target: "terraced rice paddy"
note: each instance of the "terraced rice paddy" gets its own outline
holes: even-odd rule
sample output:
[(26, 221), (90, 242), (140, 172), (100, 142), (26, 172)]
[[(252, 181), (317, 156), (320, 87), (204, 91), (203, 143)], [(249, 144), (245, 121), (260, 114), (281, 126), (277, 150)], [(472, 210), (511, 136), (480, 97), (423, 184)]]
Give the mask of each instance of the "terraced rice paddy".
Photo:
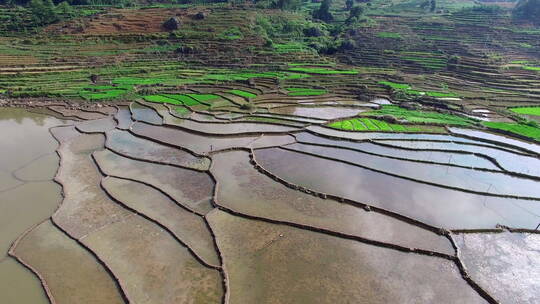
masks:
[[(300, 15), (320, 5), (307, 2), (296, 12), (229, 3), (172, 5), (139, 8), (88, 7), (89, 16), (48, 26), (24, 39), (16, 36), (0, 37), (0, 103), (28, 109), (0, 108), (1, 139), (0, 181), (0, 303), (102, 304), (121, 303), (161, 304), (342, 303), (540, 303), (540, 155), (538, 47), (538, 29), (514, 22), (506, 15), (464, 10), (460, 6), (472, 6), (474, 1), (438, 0), (436, 12), (411, 13), (423, 3), (371, 0), (360, 20), (349, 20), (344, 1), (339, 0), (331, 7), (336, 22), (325, 24)], [(167, 31), (160, 25), (173, 15), (182, 21), (179, 30)], [(260, 32), (262, 19), (288, 33)], [(308, 25), (319, 28), (323, 36), (307, 37)], [(330, 40), (327, 32), (347, 29)]]
[[(47, 297), (56, 303), (71, 303), (78, 298), (92, 299), (93, 303), (215, 303), (286, 302), (292, 296), (319, 303), (333, 303), (337, 294), (351, 302), (363, 297), (373, 304), (412, 299), (420, 303), (493, 303), (510, 295), (525, 302), (536, 298), (537, 282), (521, 271), (523, 292), (514, 291), (514, 277), (501, 275), (501, 271), (516, 273), (539, 263), (533, 249), (539, 241), (534, 229), (540, 222), (539, 145), (490, 133), (466, 116), (426, 109), (409, 109), (391, 105), (356, 105), (345, 98), (333, 97), (344, 110), (335, 122), (328, 112), (339, 113), (340, 106), (328, 107), (326, 94), (301, 96), (279, 95), (295, 111), (263, 111), (261, 100), (274, 99), (277, 90), (258, 81), (252, 86), (221, 87), (199, 86), (190, 90), (146, 95), (144, 100), (97, 111), (71, 110), (60, 104), (46, 107), (70, 121), (49, 131), (59, 142), (60, 168), (55, 179), (62, 185), (64, 197), (59, 208), (13, 243), (9, 253), (39, 276)], [(478, 265), (486, 253), (477, 247), (500, 235), (502, 248), (509, 242), (521, 242), (520, 254), (528, 258), (513, 258), (509, 255), (490, 255), (487, 269)], [(247, 92), (255, 92), (249, 112), (244, 108)], [(207, 106), (223, 99), (228, 100), (224, 108)], [(316, 98), (303, 110), (302, 98)], [(66, 293), (65, 286), (85, 286)], [(392, 116), (395, 123), (375, 118)], [(376, 293), (368, 286), (382, 284)], [(273, 118), (272, 122), (252, 120), (258, 118)], [(363, 287), (348, 289), (350, 282)], [(185, 109), (181, 116), (176, 107)]]

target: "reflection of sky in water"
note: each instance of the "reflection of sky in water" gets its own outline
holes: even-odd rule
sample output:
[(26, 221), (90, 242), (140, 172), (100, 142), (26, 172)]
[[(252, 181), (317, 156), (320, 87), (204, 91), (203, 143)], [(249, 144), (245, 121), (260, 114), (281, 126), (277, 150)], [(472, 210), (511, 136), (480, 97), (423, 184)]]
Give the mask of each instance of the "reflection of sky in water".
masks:
[(318, 158), (278, 149), (267, 149), (256, 151), (257, 160), (268, 170), (286, 180), (317, 191), (331, 194), (370, 204), (437, 226), (454, 229), (493, 228), (497, 224), (527, 228), (533, 228), (537, 225), (540, 218), (533, 213), (540, 214), (540, 205), (533, 201), (527, 201), (483, 196), (427, 185), (398, 178), (333, 161)]
[(171, 124), (180, 126), (184, 128), (199, 132), (207, 133), (212, 135), (227, 134), (232, 134), (253, 133), (258, 132), (262, 133), (279, 132), (289, 132), (298, 130), (298, 127), (290, 127), (279, 125), (264, 124), (258, 123), (238, 122), (220, 123), (222, 124), (200, 122), (184, 119), (185, 120), (175, 119)]
[(55, 150), (57, 143), (50, 135), (48, 131), (50, 127), (65, 123), (66, 122), (53, 117), (31, 113), (21, 109), (4, 109), (0, 108), (0, 130), (2, 130), (2, 137), (0, 141), (0, 149), (2, 157), (0, 159), (0, 169), (11, 171), (23, 164), (32, 160), (41, 155), (45, 149), (45, 151)]
[(449, 163), (459, 165), (478, 168), (484, 168), (494, 170), (500, 170), (493, 162), (485, 158), (475, 155), (450, 152), (411, 150), (400, 149), (396, 147), (391, 147), (391, 148), (370, 142), (357, 142), (341, 140), (334, 140), (313, 135), (309, 133), (300, 133), (295, 135), (298, 141), (304, 143), (313, 143), (326, 145), (330, 145), (338, 147), (345, 147), (386, 156), (408, 159), (435, 162), (445, 164)]
[(427, 140), (450, 141), (456, 141), (472, 143), (478, 143), (473, 140), (460, 137), (441, 134), (417, 134), (381, 132), (358, 132), (342, 131), (326, 127), (316, 126), (310, 126), (306, 129), (317, 133), (340, 138), (353, 139), (363, 140), (368, 139), (400, 139)]
[(334, 107), (307, 107), (294, 106), (288, 107), (275, 108), (270, 111), (281, 114), (285, 114), (302, 116), (319, 118), (326, 119), (334, 119), (342, 117), (349, 117), (354, 116), (361, 112), (366, 111), (356, 108)]
[(152, 124), (158, 124), (158, 125), (162, 124), (162, 120), (161, 118), (154, 109), (135, 103), (131, 103), (131, 110), (133, 113), (133, 117), (135, 120), (142, 121)]
[(501, 166), (507, 170), (515, 172), (533, 175), (540, 176), (540, 159), (533, 157), (526, 156), (498, 149), (473, 145), (465, 145), (457, 143), (441, 142), (409, 141), (395, 140), (389, 140), (380, 142), (386, 145), (416, 149), (435, 149), (451, 151), (465, 151), (475, 153), (479, 153), (494, 158)]
[(473, 279), (491, 292), (502, 303), (538, 303), (538, 296), (540, 292), (540, 254), (540, 235), (536, 234), (514, 233), (469, 233), (457, 235), (453, 237), (460, 248), (460, 258), (464, 263)]
[(488, 140), (505, 143), (511, 145), (517, 146), (540, 154), (540, 145), (526, 142), (520, 140), (514, 139), (504, 136), (482, 131), (469, 129), (464, 129), (460, 128), (450, 127), (449, 129), (452, 133), (466, 135), (474, 138), (480, 140)]
[(341, 160), (362, 165), (374, 169), (426, 182), (473, 191), (528, 197), (540, 197), (540, 184), (536, 181), (514, 177), (505, 174), (480, 171), (442, 165), (427, 164), (386, 158), (357, 152), (349, 150), (300, 144), (288, 146), (286, 148)]

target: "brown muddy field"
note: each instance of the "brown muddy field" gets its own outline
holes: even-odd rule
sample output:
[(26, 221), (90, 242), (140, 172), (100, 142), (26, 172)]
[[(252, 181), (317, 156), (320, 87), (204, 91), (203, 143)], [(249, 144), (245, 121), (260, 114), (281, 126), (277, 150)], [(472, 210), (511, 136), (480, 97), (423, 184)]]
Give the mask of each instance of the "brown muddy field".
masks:
[[(540, 234), (535, 229), (540, 222), (540, 181), (538, 145), (480, 131), (455, 130), (444, 134), (349, 132), (330, 129), (317, 122), (331, 120), (326, 106), (274, 112), (288, 115), (288, 123), (249, 120), (256, 112), (231, 115), (196, 110), (181, 115), (171, 107), (141, 102), (100, 112), (62, 108), (61, 104), (49, 109), (72, 120), (64, 120), (19, 109), (0, 109), (0, 125), (7, 135), (2, 137), (0, 243), (4, 256), (0, 261), (0, 303), (360, 303), (539, 303)], [(351, 109), (335, 114), (351, 116)]]

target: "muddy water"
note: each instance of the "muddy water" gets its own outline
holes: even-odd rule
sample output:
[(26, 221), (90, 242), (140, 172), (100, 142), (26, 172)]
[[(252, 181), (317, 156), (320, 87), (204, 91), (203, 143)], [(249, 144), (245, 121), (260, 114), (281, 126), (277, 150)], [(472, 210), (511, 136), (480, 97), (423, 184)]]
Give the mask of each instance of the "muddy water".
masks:
[(57, 169), (58, 158), (55, 152), (57, 143), (48, 132), (48, 128), (67, 123), (54, 117), (31, 113), (21, 109), (12, 109), (0, 108), (0, 149), (1, 153), (0, 164), (0, 303), (30, 303), (34, 304), (49, 303), (37, 278), (29, 271), (7, 255), (11, 243), (27, 229), (49, 217), (55, 210), (61, 199), (61, 187), (52, 181)]

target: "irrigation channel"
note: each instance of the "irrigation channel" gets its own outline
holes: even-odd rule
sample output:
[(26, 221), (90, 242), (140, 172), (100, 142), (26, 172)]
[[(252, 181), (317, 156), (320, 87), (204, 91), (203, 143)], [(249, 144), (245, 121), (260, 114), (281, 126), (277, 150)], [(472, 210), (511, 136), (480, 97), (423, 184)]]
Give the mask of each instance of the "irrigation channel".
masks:
[(40, 110), (63, 119), (16, 109), (0, 109), (0, 124), (2, 131), (0, 242), (3, 255), (0, 265), (0, 303), (261, 303), (336, 303), (356, 303), (360, 298), (372, 303), (538, 303), (540, 291), (540, 234), (534, 229), (540, 221), (540, 146), (478, 129), (455, 127), (447, 128), (403, 127), (401, 132), (384, 132), (397, 126), (372, 119), (359, 120), (365, 128), (374, 122), (381, 130), (361, 132), (328, 127), (334, 120), (348, 118), (369, 109), (345, 107), (338, 112), (324, 105), (261, 113), (233, 111), (195, 111), (176, 105), (140, 101), (129, 104), (82, 110), (56, 105)]

